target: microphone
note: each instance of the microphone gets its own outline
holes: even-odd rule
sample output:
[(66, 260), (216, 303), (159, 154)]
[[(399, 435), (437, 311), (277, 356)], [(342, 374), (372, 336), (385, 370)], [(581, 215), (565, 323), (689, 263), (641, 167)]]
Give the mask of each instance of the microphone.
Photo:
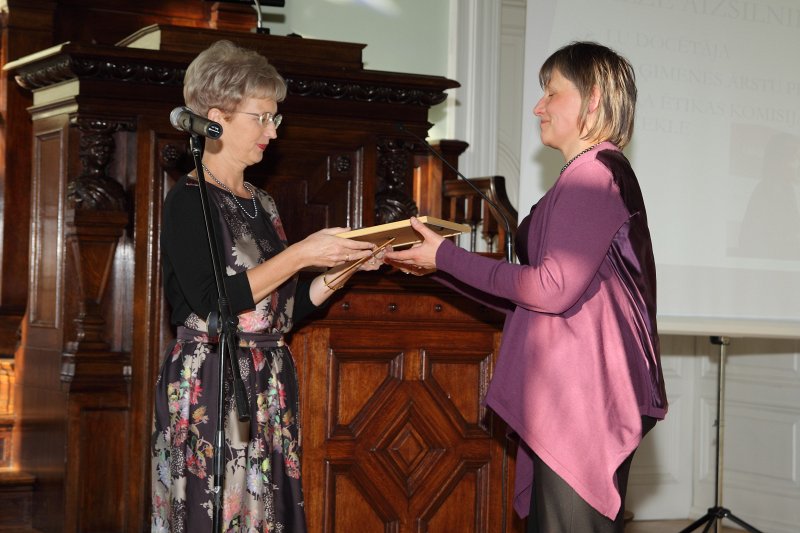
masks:
[(467, 183), (493, 210), (503, 221), (505, 228), (505, 239), (506, 259), (508, 263), (513, 263), (513, 248), (510, 224), (506, 216), (496, 203), (491, 200), (471, 181), (460, 172), (451, 164), (425, 140), (407, 129), (402, 123), (396, 123), (397, 129), (410, 135), (421, 142), (427, 149), (431, 153), (444, 163), (448, 168), (457, 174), (457, 176)]
[(217, 139), (221, 136), (223, 131), (222, 126), (218, 123), (196, 114), (188, 107), (183, 106), (174, 108), (170, 115), (170, 122), (177, 130), (196, 135), (200, 135), (212, 139)]

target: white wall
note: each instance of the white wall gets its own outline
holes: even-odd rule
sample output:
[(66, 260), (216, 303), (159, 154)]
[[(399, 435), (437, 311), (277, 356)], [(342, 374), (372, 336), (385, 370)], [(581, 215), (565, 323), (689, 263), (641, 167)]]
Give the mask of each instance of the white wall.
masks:
[[(299, 34), (303, 37), (366, 44), (362, 57), (365, 69), (451, 77), (451, 4), (456, 0), (287, 0), (284, 8), (262, 6), (263, 24), (275, 35)], [(438, 105), (430, 115), (435, 125), (431, 132), (432, 138), (455, 138), (453, 128), (454, 118), (447, 115), (450, 102)]]
[[(797, 533), (800, 522), (800, 442), (800, 340), (731, 338), (727, 347), (724, 397), (722, 504), (736, 516), (760, 530), (775, 533)], [(650, 433), (636, 454), (630, 476), (627, 504), (637, 520), (701, 517), (715, 504), (716, 417), (719, 346), (711, 344), (708, 337), (662, 335), (662, 360), (670, 408), (667, 418)], [(727, 528), (735, 524), (727, 519), (722, 521)]]
[(693, 454), (694, 387), (696, 371), (695, 364), (698, 338), (673, 336), (661, 338), (662, 364), (669, 404), (669, 412), (667, 418), (656, 426), (646, 438), (636, 453), (630, 474), (628, 492), (626, 501), (627, 509), (633, 511), (636, 519), (670, 519), (687, 517), (692, 504)]
[(526, 68), (525, 59), (526, 0), (502, 0), (501, 16), (499, 60), (497, 141), (496, 169), (484, 169), (486, 174), (500, 175), (506, 177), (506, 186), (510, 201), (524, 217), (530, 206), (519, 206), (520, 158), (522, 127), (522, 119), (525, 114), (532, 112), (523, 106), (524, 97), (523, 92)]
[[(800, 522), (800, 391), (800, 340), (732, 338), (727, 353), (725, 398), (723, 504), (735, 515), (761, 530), (777, 533), (797, 533)], [(717, 360), (719, 348), (706, 343), (698, 353), (696, 368), (694, 443), (695, 455), (693, 463), (694, 468), (692, 516), (701, 516), (713, 503), (714, 475), (714, 446), (715, 428), (711, 426), (716, 413)]]
[(521, 123), (522, 83), (526, 0), (507, 0), (497, 1), (472, 0), (287, 0), (285, 8), (262, 7), (264, 25), (275, 35), (299, 34), (305, 37), (367, 44), (363, 54), (365, 69), (442, 76), (459, 81), (462, 87), (450, 90), (447, 101), (431, 109), (430, 120), (433, 126), (429, 132), (429, 140), (454, 139), (465, 141), (471, 145), (459, 162), (459, 168), (467, 177), (501, 175), (506, 177), (508, 194), (513, 204), (517, 204), (519, 176), (519, 131)]
[(284, 8), (262, 7), (265, 24), (274, 35), (298, 34), (304, 37), (367, 44), (363, 56), (365, 69), (380, 70), (444, 76), (447, 72), (449, 31), (450, 0), (287, 0)]

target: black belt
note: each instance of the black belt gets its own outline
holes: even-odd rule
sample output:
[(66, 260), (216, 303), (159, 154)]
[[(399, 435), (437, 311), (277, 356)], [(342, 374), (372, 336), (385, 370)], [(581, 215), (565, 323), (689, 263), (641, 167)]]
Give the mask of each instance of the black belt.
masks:
[[(237, 331), (236, 335), (239, 347), (247, 347), (270, 348), (281, 347), (286, 345), (282, 335), (278, 333), (254, 333)], [(219, 340), (219, 336), (210, 336), (207, 332), (191, 329), (180, 325), (177, 329), (177, 339), (185, 341), (192, 341), (210, 344), (218, 344)]]

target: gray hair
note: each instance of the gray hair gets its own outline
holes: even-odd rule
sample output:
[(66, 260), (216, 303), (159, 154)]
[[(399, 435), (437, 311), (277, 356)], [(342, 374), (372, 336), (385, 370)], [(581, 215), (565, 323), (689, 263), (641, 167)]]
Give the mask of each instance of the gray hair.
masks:
[(217, 108), (226, 113), (232, 113), (242, 101), (248, 98), (264, 98), (273, 99), (277, 102), (283, 101), (287, 93), (286, 82), (265, 57), (255, 51), (240, 47), (227, 40), (219, 40), (202, 52), (190, 63), (185, 75), (183, 92), (186, 105), (199, 115), (206, 116), (210, 108)]

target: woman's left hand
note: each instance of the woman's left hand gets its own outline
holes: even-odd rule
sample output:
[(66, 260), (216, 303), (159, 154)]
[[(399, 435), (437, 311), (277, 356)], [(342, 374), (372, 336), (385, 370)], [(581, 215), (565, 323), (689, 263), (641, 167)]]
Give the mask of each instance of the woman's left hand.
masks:
[(387, 252), (384, 257), (384, 261), (407, 273), (418, 275), (430, 274), (436, 270), (436, 254), (440, 245), (444, 241), (443, 237), (431, 230), (415, 217), (410, 218), (412, 228), (422, 237), (423, 241), (413, 246), (408, 250)]
[(363, 271), (373, 271), (379, 269), (384, 263), (384, 258), (386, 253), (392, 251), (392, 246), (388, 246), (384, 248), (373, 254), (373, 256), (369, 259), (360, 264), (358, 270)]

